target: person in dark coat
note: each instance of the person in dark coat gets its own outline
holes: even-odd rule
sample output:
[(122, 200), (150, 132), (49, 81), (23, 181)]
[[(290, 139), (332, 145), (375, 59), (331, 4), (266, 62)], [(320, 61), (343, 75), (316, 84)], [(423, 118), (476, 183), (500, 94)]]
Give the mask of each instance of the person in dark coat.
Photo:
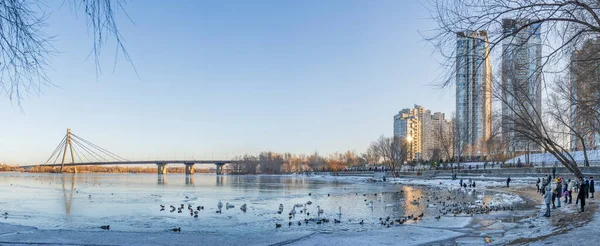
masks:
[(540, 183), (541, 181), (539, 177), (536, 182), (536, 186), (538, 194), (539, 193), (541, 193), (540, 188)]
[(553, 167), (552, 172), (552, 178), (555, 179), (556, 177), (556, 167)]
[(507, 188), (509, 188), (509, 184), (511, 180), (510, 176), (509, 175), (506, 182), (507, 184)]
[(580, 178), (580, 187), (579, 192), (577, 198), (581, 205), (581, 209), (580, 212), (584, 212), (585, 200), (586, 197), (585, 196), (586, 189), (585, 188), (585, 183), (583, 179), (584, 178)]
[(595, 186), (594, 182), (593, 177), (590, 177), (589, 188), (589, 190), (591, 194), (591, 198), (593, 199), (594, 197), (595, 187), (593, 186)]
[(557, 203), (558, 203), (557, 207), (561, 207), (561, 199), (563, 190), (562, 187), (562, 180), (559, 178), (556, 184), (555, 191), (556, 189), (556, 193)]
[(589, 198), (589, 190), (590, 184), (588, 179), (586, 177), (585, 184), (585, 194), (586, 198)]

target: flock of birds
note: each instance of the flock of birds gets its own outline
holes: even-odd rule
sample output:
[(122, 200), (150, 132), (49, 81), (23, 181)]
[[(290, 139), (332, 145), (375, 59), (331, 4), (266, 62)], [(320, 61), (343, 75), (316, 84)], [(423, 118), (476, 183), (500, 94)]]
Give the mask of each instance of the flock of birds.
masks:
[[(199, 212), (204, 210), (204, 206), (197, 206), (195, 207), (190, 204), (188, 204), (187, 209), (189, 212), (191, 217), (198, 218), (198, 216)], [(169, 212), (174, 213), (177, 209), (177, 213), (182, 213), (185, 208), (185, 204), (180, 204), (180, 206), (176, 207), (172, 205), (169, 206)], [(218, 210), (214, 211), (220, 215), (222, 212), (223, 204), (219, 199), (217, 206)], [(225, 209), (229, 210), (235, 208), (235, 205), (231, 204), (227, 202), (225, 205)], [(247, 210), (247, 205), (243, 204), (240, 208), (241, 211), (245, 213)], [(160, 207), (160, 211), (165, 211), (165, 205), (159, 205)]]
[[(418, 207), (416, 211), (421, 211), (419, 215), (412, 214), (393, 218), (389, 216), (379, 218), (378, 224), (385, 227), (398, 226), (402, 225), (408, 222), (415, 222), (421, 220), (425, 217), (424, 211), (435, 214), (434, 219), (440, 220), (442, 216), (452, 217), (461, 216), (472, 216), (475, 214), (485, 214), (496, 211), (513, 211), (515, 207), (502, 205), (494, 205), (484, 204), (480, 201), (473, 201), (466, 196), (473, 195), (474, 190), (445, 188), (433, 188), (423, 191), (422, 195), (418, 197), (412, 196), (410, 201), (405, 201), (406, 206), (412, 205)], [(307, 202), (293, 204), (287, 214), (288, 222), (287, 220), (288, 228), (295, 224), (298, 226), (313, 224), (319, 225), (329, 223), (332, 221), (331, 219), (323, 216), (324, 210), (321, 206), (317, 206), (312, 210), (310, 209), (313, 204), (309, 199)], [(200, 212), (204, 210), (204, 206), (192, 206), (192, 204), (187, 204), (187, 210), (192, 218), (198, 218)], [(221, 215), (223, 207), (227, 210), (235, 208), (235, 205), (228, 202), (224, 204), (219, 200), (217, 204), (217, 210), (214, 212)], [(185, 209), (185, 203), (178, 206), (170, 205), (168, 211), (172, 213), (183, 213)], [(374, 205), (374, 201), (367, 199), (371, 194), (362, 194), (367, 208), (373, 210)], [(338, 206), (337, 218), (332, 218), (335, 224), (342, 223), (342, 207)], [(279, 204), (278, 209), (274, 211), (280, 215), (284, 214), (285, 208), (283, 204)], [(383, 196), (376, 193), (372, 194), (378, 202), (382, 202)], [(385, 208), (402, 206), (401, 202), (396, 204), (385, 204)], [(244, 204), (239, 207), (242, 212), (246, 213), (248, 205)], [(181, 232), (181, 226), (170, 230), (174, 232)], [(160, 211), (167, 211), (166, 205), (160, 205)], [(110, 230), (110, 225), (100, 226), (101, 229)], [(281, 228), (284, 223), (275, 223), (275, 228)], [(365, 225), (364, 219), (357, 223), (360, 225)], [(297, 215), (301, 215), (304, 217), (295, 221)], [(399, 190), (397, 196), (405, 191)], [(401, 198), (402, 201), (408, 198)], [(310, 192), (307, 196), (311, 196)]]

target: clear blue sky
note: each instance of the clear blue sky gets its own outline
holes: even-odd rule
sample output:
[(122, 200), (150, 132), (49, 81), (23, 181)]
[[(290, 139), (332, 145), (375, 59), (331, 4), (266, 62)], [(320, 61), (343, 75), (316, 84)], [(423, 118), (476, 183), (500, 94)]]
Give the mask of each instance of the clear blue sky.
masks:
[(53, 57), (49, 77), (59, 87), (46, 87), (41, 95), (32, 95), (22, 102), (22, 110), (5, 98), (0, 99), (0, 162), (23, 164), (44, 162), (69, 128), (76, 134), (129, 159), (198, 158), (230, 158), (234, 155), (270, 150), (279, 152), (310, 153), (316, 150), (323, 154), (349, 150), (362, 151), (381, 134), (393, 135), (393, 114), (416, 103), (431, 109), (449, 114), (455, 108), (452, 90), (440, 91), (431, 87), (442, 71), (429, 46), (418, 33), (435, 27), (427, 11), (418, 1), (350, 1), (346, 0), (312, 1), (177, 1), (175, 5), (155, 0), (128, 2), (125, 8), (135, 23), (130, 22), (122, 15), (118, 15), (126, 46), (139, 73), (139, 78), (121, 55), (113, 73), (114, 47), (109, 43), (101, 57), (103, 72), (96, 79), (94, 61), (87, 58), (92, 42), (86, 31), (85, 22), (67, 7), (49, 6), (52, 12), (46, 32), (57, 36), (54, 44), (61, 53)]

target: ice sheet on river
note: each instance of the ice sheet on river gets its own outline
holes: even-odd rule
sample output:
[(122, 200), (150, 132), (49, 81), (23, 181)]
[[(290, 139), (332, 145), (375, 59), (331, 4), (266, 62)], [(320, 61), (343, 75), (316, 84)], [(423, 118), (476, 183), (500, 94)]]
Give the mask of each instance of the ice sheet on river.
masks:
[(242, 237), (232, 234), (185, 232), (178, 233), (166, 232), (154, 233), (132, 232), (94, 231), (44, 230), (38, 230), (27, 227), (12, 226), (0, 223), (0, 245), (21, 244), (44, 244), (121, 245), (229, 245), (330, 245), (418, 245), (448, 239), (462, 235), (462, 233), (442, 229), (426, 228), (415, 226), (402, 226), (373, 231), (356, 232), (316, 233), (308, 231), (286, 232), (278, 232), (267, 234), (247, 234)]

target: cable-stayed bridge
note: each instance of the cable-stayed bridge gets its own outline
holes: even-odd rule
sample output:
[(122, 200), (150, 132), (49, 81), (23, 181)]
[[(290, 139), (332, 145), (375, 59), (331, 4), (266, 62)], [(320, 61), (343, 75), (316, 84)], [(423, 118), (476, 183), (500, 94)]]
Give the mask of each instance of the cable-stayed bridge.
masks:
[(67, 132), (45, 163), (35, 166), (41, 166), (60, 167), (60, 172), (62, 172), (65, 166), (76, 166), (103, 165), (117, 165), (156, 164), (158, 167), (158, 174), (167, 174), (167, 164), (184, 164), (186, 174), (194, 174), (194, 164), (213, 164), (217, 166), (216, 170), (218, 175), (223, 174), (223, 165), (236, 162), (232, 160), (198, 160), (194, 159), (182, 160), (144, 160), (142, 161), (128, 160), (113, 153), (83, 138), (72, 133), (70, 129), (67, 129)]

